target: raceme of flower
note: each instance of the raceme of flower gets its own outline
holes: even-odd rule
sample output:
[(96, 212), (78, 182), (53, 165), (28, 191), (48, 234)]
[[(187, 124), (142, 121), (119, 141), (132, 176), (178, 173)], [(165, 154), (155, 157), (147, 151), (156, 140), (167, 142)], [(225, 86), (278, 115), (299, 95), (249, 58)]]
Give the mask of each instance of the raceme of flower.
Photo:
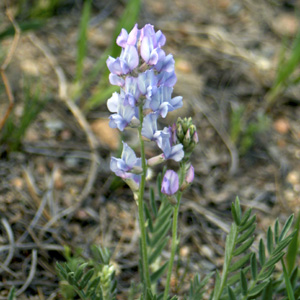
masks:
[[(184, 146), (178, 139), (174, 139), (174, 129), (166, 127), (162, 130), (158, 130), (157, 121), (159, 117), (165, 118), (169, 112), (182, 107), (182, 96), (172, 97), (173, 87), (177, 80), (174, 69), (174, 60), (171, 54), (166, 55), (162, 48), (167, 40), (160, 30), (155, 32), (154, 27), (148, 23), (140, 30), (136, 24), (129, 34), (124, 28), (117, 39), (117, 43), (122, 49), (121, 56), (116, 58), (110, 57), (107, 60), (107, 65), (110, 72), (109, 79), (111, 84), (120, 86), (120, 93), (115, 92), (107, 102), (108, 109), (111, 113), (109, 125), (113, 128), (117, 128), (122, 131), (128, 126), (136, 127), (136, 123), (141, 127), (141, 134), (146, 140), (155, 141), (163, 153), (155, 160), (149, 159), (150, 164), (154, 162), (159, 163), (165, 160), (170, 159), (180, 162), (184, 156)], [(111, 169), (118, 176), (127, 181), (129, 180), (134, 181), (138, 186), (139, 182), (139, 175), (132, 174), (132, 167), (141, 166), (140, 161), (135, 155), (130, 147), (124, 143), (122, 156), (122, 159), (112, 158), (111, 163)], [(131, 161), (129, 163), (123, 157), (130, 157)], [(142, 120), (142, 124), (137, 120)]]

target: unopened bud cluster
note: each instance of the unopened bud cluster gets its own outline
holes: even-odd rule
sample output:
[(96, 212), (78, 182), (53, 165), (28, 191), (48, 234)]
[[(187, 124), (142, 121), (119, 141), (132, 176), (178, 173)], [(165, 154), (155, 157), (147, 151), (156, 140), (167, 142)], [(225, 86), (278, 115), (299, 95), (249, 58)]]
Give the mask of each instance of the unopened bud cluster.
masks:
[(192, 123), (192, 119), (191, 117), (182, 119), (179, 117), (177, 121), (173, 126), (173, 130), (176, 134), (173, 134), (174, 138), (174, 143), (182, 143), (185, 154), (185, 158), (188, 159), (190, 156), (195, 147), (198, 142), (198, 136), (195, 125)]

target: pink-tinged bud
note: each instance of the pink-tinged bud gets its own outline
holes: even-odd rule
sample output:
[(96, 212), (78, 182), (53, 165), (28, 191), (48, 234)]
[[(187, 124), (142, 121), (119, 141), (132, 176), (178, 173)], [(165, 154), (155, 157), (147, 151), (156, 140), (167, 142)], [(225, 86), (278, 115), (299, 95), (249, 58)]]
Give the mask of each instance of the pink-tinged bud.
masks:
[(186, 182), (190, 184), (191, 183), (193, 182), (194, 178), (194, 167), (191, 165), (187, 172), (185, 179)]
[(196, 145), (199, 141), (199, 140), (198, 136), (197, 131), (195, 131), (192, 138), (192, 140)]
[(180, 190), (181, 192), (185, 190), (186, 188), (190, 186), (194, 179), (194, 167), (191, 165), (188, 170), (185, 176), (184, 182), (183, 183), (180, 188)]
[(147, 165), (150, 167), (152, 167), (161, 163), (165, 161), (166, 159), (164, 155), (162, 154), (159, 155), (154, 157), (153, 157), (147, 160)]
[(177, 139), (177, 132), (176, 123), (173, 123), (172, 127), (171, 128), (171, 137), (172, 145), (176, 145), (178, 140)]
[(179, 186), (179, 179), (177, 173), (172, 170), (167, 170), (164, 176), (162, 183), (161, 191), (162, 193), (167, 195), (170, 196), (174, 195), (178, 190)]

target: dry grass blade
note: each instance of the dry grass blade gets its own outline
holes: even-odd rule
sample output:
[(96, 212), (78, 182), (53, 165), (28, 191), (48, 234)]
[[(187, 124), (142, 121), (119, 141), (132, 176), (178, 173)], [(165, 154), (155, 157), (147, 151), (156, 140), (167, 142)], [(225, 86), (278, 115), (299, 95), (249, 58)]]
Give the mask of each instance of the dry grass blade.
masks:
[[(7, 267), (10, 263), (14, 255), (15, 245), (14, 235), (9, 223), (8, 222), (4, 217), (1, 221), (1, 222), (5, 229), (6, 230), (9, 242), (8, 254), (3, 264), (4, 267)], [(0, 275), (4, 269), (2, 271), (0, 268)]]
[(28, 276), (25, 282), (21, 288), (16, 291), (16, 296), (18, 296), (22, 294), (28, 287), (34, 278), (36, 272), (37, 260), (37, 251), (38, 250), (34, 249), (32, 251), (32, 259), (30, 271)]
[(5, 73), (5, 71), (11, 60), (14, 54), (18, 44), (20, 36), (20, 29), (18, 25), (15, 21), (8, 8), (6, 10), (6, 14), (8, 18), (12, 24), (14, 28), (15, 32), (14, 38), (11, 46), (5, 60), (1, 66), (0, 68), (0, 72), (5, 88), (6, 93), (9, 101), (9, 104), (7, 109), (1, 121), (0, 122), (0, 132), (3, 127), (6, 121), (9, 116), (14, 104), (14, 98), (11, 89), (9, 81)]

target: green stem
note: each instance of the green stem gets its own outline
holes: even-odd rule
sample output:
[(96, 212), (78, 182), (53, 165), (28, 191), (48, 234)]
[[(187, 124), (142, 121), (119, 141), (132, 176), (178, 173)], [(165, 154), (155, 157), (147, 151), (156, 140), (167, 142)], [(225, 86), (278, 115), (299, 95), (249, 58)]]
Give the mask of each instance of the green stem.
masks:
[(142, 172), (138, 199), (138, 203), (139, 223), (141, 235), (142, 260), (144, 276), (143, 275), (144, 281), (144, 292), (146, 297), (146, 291), (147, 289), (151, 290), (151, 285), (149, 267), (147, 251), (146, 234), (145, 222), (144, 211), (144, 203), (143, 199), (144, 197), (145, 181), (147, 169), (146, 161), (145, 156), (144, 142), (142, 138), (141, 129), (142, 131), (143, 116), (142, 105), (139, 109), (140, 115), (140, 126), (138, 131), (139, 133), (139, 137), (141, 148), (141, 157), (143, 173)]
[[(219, 286), (218, 287), (216, 286), (215, 288), (213, 300), (219, 300), (221, 297), (224, 288), (226, 284), (230, 264), (233, 257), (233, 253), (235, 245), (236, 245), (236, 241), (238, 234), (238, 229), (235, 223), (233, 223), (230, 230), (229, 236), (227, 236), (226, 240), (225, 255), (225, 259), (223, 267), (222, 274)], [(229, 239), (235, 241), (231, 243), (231, 247), (230, 248), (227, 246), (227, 242)]]
[[(173, 216), (172, 233), (171, 255), (169, 260), (167, 276), (164, 294), (163, 300), (167, 300), (169, 293), (170, 287), (170, 283), (172, 272), (178, 241), (177, 233), (178, 223), (178, 218), (180, 203), (182, 195), (182, 192), (178, 191), (177, 196), (177, 202), (174, 208)], [(179, 183), (179, 187), (182, 185), (184, 177), (185, 168), (185, 164), (183, 163), (182, 162), (180, 170)]]

